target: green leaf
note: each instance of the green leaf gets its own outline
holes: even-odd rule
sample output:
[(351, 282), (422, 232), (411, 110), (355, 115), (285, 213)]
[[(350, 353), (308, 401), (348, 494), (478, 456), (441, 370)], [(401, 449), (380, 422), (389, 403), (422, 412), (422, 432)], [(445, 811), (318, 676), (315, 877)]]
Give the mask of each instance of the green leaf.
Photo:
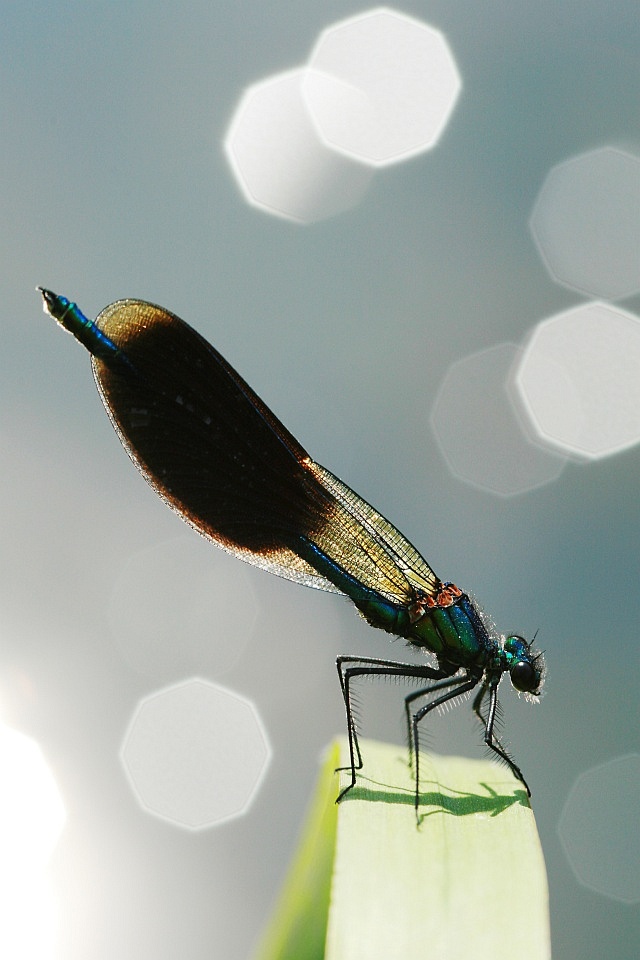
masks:
[(524, 787), (506, 770), (490, 762), (432, 755), (421, 757), (421, 802), (418, 825), (414, 813), (413, 782), (402, 747), (361, 740), (364, 768), (355, 787), (337, 807), (334, 802), (340, 787), (333, 767), (347, 762), (348, 746), (342, 739), (328, 752), (300, 844), (272, 921), (255, 960), (390, 960), (423, 957), (438, 960), (547, 960), (550, 956), (547, 881), (545, 867), (533, 814)]
[(256, 960), (323, 960), (335, 847), (336, 829), (339, 807), (336, 803), (338, 776), (335, 771), (340, 762), (340, 745), (335, 741), (328, 749), (302, 833), (302, 837), (270, 923), (256, 956)]

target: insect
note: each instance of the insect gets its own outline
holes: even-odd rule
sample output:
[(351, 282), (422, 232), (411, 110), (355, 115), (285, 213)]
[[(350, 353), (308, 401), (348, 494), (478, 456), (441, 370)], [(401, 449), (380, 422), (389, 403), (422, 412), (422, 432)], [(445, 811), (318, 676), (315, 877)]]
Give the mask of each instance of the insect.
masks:
[(432, 710), (477, 688), (472, 708), (484, 727), (484, 741), (531, 793), (522, 773), (494, 733), (499, 683), (507, 672), (514, 688), (532, 699), (540, 695), (544, 673), (543, 659), (521, 635), (496, 636), (467, 594), (450, 582), (442, 582), (412, 544), (384, 517), (327, 469), (315, 462), (233, 368), (200, 334), (168, 310), (142, 300), (124, 299), (105, 307), (95, 322), (84, 316), (74, 302), (40, 287), (45, 310), (89, 350), (96, 384), (113, 426), (133, 462), (161, 498), (198, 532), (226, 551), (265, 570), (310, 587), (347, 595), (367, 622), (435, 655), (435, 661), (414, 664), (366, 657), (338, 656), (337, 666), (346, 712), (352, 778), (336, 799), (340, 800), (355, 786), (357, 773), (363, 766), (353, 708), (352, 683), (359, 676), (398, 676), (421, 682), (404, 700), (410, 755), (415, 775), (415, 808), (420, 799), (419, 724)]

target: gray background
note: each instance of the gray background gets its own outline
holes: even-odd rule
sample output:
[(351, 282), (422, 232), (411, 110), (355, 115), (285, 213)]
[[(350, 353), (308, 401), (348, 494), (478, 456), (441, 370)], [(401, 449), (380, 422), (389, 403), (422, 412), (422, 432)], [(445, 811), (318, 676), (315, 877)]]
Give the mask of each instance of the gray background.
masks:
[[(572, 155), (607, 143), (638, 152), (639, 22), (636, 2), (404, 3), (402, 8), (445, 32), (463, 77), (462, 94), (439, 149), (379, 174), (364, 201), (349, 214), (303, 229), (246, 207), (226, 166), (221, 139), (245, 85), (304, 61), (320, 28), (361, 8), (351, 3), (54, 2), (4, 3), (0, 29), (1, 367), (2, 513), (0, 691), (3, 719), (38, 739), (56, 776), (68, 811), (68, 824), (51, 866), (60, 913), (60, 959), (247, 957), (295, 845), (322, 746), (344, 727), (333, 660), (337, 652), (395, 656), (401, 649), (360, 623), (346, 603), (249, 570), (261, 613), (238, 662), (221, 672), (181, 660), (154, 680), (130, 664), (109, 623), (115, 582), (131, 556), (170, 539), (191, 536), (137, 476), (118, 445), (91, 381), (88, 357), (43, 314), (33, 287), (41, 283), (74, 299), (92, 317), (109, 302), (128, 295), (161, 303), (190, 321), (222, 351), (312, 453), (394, 521), (441, 574), (474, 592), (503, 629), (538, 635), (550, 665), (547, 697), (537, 709), (504, 695), (509, 738), (531, 785), (549, 872), (555, 959), (636, 956), (639, 909), (597, 896), (576, 883), (561, 850), (556, 825), (569, 789), (582, 770), (638, 748), (638, 449), (585, 467), (569, 464), (557, 482), (520, 497), (502, 500), (452, 478), (429, 431), (429, 411), (448, 365), (466, 354), (505, 341), (519, 341), (539, 319), (581, 301), (547, 277), (527, 228), (530, 211), (548, 168)], [(145, 814), (133, 798), (117, 758), (124, 731), (140, 696), (197, 672), (254, 698), (275, 752), (262, 792), (247, 815), (218, 829), (190, 835)], [(363, 691), (365, 733), (402, 742), (400, 689)], [(464, 705), (433, 725), (433, 748), (480, 756), (479, 737)], [(494, 910), (526, 910), (526, 891), (494, 890)], [(202, 564), (218, 560), (213, 548), (201, 550)], [(229, 600), (242, 620), (243, 598)], [(640, 312), (638, 296), (622, 305)]]

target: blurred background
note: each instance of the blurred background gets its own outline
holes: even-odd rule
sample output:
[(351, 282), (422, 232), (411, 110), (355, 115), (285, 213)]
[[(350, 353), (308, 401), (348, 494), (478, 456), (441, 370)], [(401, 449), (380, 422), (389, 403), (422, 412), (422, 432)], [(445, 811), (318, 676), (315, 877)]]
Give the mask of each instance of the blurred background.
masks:
[[(301, 176), (285, 117), (255, 128), (238, 125), (248, 89), (308, 63), (325, 28), (370, 9), (353, 3), (41, 2), (4, 4), (0, 36), (2, 252), (0, 687), (5, 844), (17, 838), (21, 880), (3, 868), (5, 940), (12, 921), (23, 934), (7, 958), (248, 958), (267, 918), (296, 842), (323, 748), (345, 725), (334, 661), (338, 653), (403, 658), (405, 648), (359, 620), (346, 600), (276, 579), (222, 554), (184, 527), (133, 470), (103, 411), (84, 351), (42, 314), (37, 283), (75, 300), (89, 317), (123, 296), (152, 300), (184, 317), (221, 351), (311, 453), (393, 521), (442, 576), (471, 591), (502, 631), (534, 636), (548, 659), (547, 695), (533, 708), (504, 688), (505, 735), (530, 784), (549, 874), (554, 958), (637, 957), (640, 929), (637, 837), (638, 765), (638, 469), (632, 374), (638, 355), (636, 315), (640, 312), (640, 216), (638, 111), (640, 22), (635, 2), (405, 3), (397, 11), (441, 31), (450, 60), (448, 103), (430, 151), (413, 146), (371, 166), (305, 143), (308, 177)], [(589, 447), (562, 437), (546, 448), (529, 445), (506, 396), (532, 380), (566, 414), (563, 390), (536, 375), (540, 358), (568, 366), (560, 379), (589, 421), (628, 424), (627, 434)], [(592, 341), (620, 348), (605, 360), (615, 386), (607, 394), (587, 363), (580, 395), (582, 338), (570, 322), (562, 353), (527, 354), (541, 322), (590, 305), (601, 300), (597, 323), (613, 318), (615, 334)], [(402, 744), (402, 687), (388, 684), (361, 688), (363, 733)], [(466, 703), (430, 724), (428, 743), (435, 751), (481, 756), (481, 734)], [(294, 208), (248, 203), (242, 156), (267, 170), (289, 163)], [(607, 185), (624, 234), (603, 243)], [(168, 773), (161, 730), (178, 733), (181, 762)], [(322, 75), (352, 91), (350, 109), (371, 101), (354, 80)], [(556, 267), (564, 250), (586, 245), (581, 266)], [(294, 80), (294, 114), (319, 91)], [(51, 817), (36, 853), (20, 846)], [(241, 756), (240, 787), (224, 763)], [(509, 891), (495, 891), (499, 908), (510, 909)], [(193, 758), (212, 767), (193, 780)], [(365, 51), (365, 73), (375, 73), (377, 60)], [(322, 107), (346, 100), (332, 88)]]

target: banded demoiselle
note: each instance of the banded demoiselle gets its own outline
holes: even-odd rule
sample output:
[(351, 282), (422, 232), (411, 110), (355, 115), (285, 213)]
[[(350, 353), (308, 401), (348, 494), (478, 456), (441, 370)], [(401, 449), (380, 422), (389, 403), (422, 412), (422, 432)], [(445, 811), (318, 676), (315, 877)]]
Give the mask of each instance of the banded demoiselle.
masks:
[(420, 801), (419, 724), (435, 709), (477, 688), (472, 709), (484, 727), (484, 741), (531, 793), (523, 775), (494, 732), (499, 684), (507, 672), (514, 688), (531, 699), (540, 695), (544, 673), (543, 657), (520, 635), (499, 636), (469, 596), (451, 582), (442, 582), (416, 549), (389, 521), (327, 469), (315, 462), (241, 377), (207, 341), (179, 317), (159, 306), (130, 298), (107, 305), (95, 322), (84, 316), (75, 303), (40, 287), (46, 311), (90, 351), (95, 382), (116, 432), (135, 465), (160, 497), (199, 533), (232, 554), (270, 572), (311, 587), (347, 595), (367, 622), (435, 655), (429, 664), (340, 655), (337, 665), (346, 712), (350, 752), (350, 781), (336, 799), (341, 800), (356, 784), (356, 774), (363, 766), (353, 708), (352, 683), (358, 676), (397, 676), (419, 681), (420, 687), (404, 698), (410, 755), (414, 766), (416, 812)]

